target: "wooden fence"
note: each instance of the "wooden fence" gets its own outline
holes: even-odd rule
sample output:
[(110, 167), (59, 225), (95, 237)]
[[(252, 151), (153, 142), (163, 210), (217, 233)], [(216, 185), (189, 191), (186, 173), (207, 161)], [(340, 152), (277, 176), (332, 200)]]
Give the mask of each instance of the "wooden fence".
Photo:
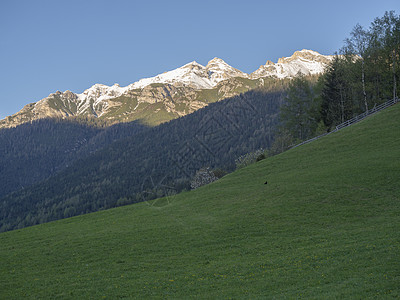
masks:
[(388, 101), (379, 105), (374, 107), (374, 108), (363, 113), (357, 116), (338, 125), (336, 127), (333, 131), (329, 132), (323, 134), (310, 139), (302, 142), (290, 148), (291, 149), (295, 148), (304, 144), (306, 144), (318, 139), (331, 133), (336, 132), (339, 130), (356, 123), (373, 114), (377, 112), (387, 108), (399, 102), (399, 98), (395, 98)]

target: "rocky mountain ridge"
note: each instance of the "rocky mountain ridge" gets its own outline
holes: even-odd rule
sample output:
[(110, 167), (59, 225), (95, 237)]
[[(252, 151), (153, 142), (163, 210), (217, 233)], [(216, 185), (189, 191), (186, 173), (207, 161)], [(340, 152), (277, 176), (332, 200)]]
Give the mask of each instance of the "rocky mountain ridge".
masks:
[(269, 77), (281, 79), (294, 77), (299, 73), (306, 75), (315, 75), (323, 72), (327, 64), (332, 60), (333, 56), (326, 56), (311, 50), (296, 51), (291, 57), (280, 58), (277, 63), (268, 61), (251, 74), (245, 73), (231, 66), (219, 58), (211, 59), (205, 67), (194, 61), (174, 70), (149, 78), (145, 78), (124, 87), (115, 84), (111, 86), (96, 84), (78, 95), (70, 91), (62, 92), (58, 91), (35, 103), (28, 104), (19, 112), (0, 121), (0, 128), (12, 127), (41, 118), (51, 117), (66, 118), (76, 116), (88, 116), (106, 120), (112, 123), (132, 121), (138, 119), (150, 125), (155, 125), (190, 113), (209, 104), (265, 84), (263, 78)]

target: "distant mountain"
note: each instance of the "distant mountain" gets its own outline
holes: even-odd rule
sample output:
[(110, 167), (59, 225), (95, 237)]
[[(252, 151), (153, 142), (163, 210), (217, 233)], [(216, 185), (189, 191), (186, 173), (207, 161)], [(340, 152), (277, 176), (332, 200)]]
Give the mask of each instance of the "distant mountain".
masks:
[(94, 85), (79, 95), (69, 91), (62, 92), (58, 91), (35, 103), (28, 104), (19, 112), (0, 121), (0, 128), (14, 127), (21, 124), (35, 120), (49, 117), (66, 118), (73, 116), (87, 116), (104, 120), (111, 124), (136, 120), (149, 125), (156, 125), (191, 113), (209, 104), (265, 85), (265, 78), (291, 78), (300, 73), (307, 75), (315, 75), (323, 72), (328, 63), (332, 60), (332, 56), (326, 56), (310, 50), (297, 51), (290, 57), (280, 58), (276, 64), (269, 61), (251, 74), (248, 74), (234, 68), (219, 58), (213, 58), (205, 67), (194, 61), (174, 70), (149, 78), (142, 79), (125, 87), (121, 87), (117, 84), (110, 86), (99, 84)]

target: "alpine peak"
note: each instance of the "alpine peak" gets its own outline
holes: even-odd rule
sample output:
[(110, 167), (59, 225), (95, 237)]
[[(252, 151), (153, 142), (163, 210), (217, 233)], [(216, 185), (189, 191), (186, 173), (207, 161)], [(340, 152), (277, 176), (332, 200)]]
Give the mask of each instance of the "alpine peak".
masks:
[[(250, 75), (231, 66), (220, 58), (214, 57), (204, 66), (194, 61), (188, 63), (176, 69), (148, 78), (144, 78), (127, 86), (123, 87), (116, 83), (111, 86), (100, 84), (95, 84), (78, 95), (69, 91), (54, 93), (32, 105), (27, 105), (19, 112), (0, 121), (0, 128), (11, 127), (40, 118), (49, 117), (60, 117), (84, 115), (90, 115), (107, 118), (121, 104), (112, 100), (124, 96), (129, 99), (135, 95), (140, 103), (153, 103), (164, 97), (179, 97), (173, 95), (182, 95), (183, 98), (188, 99), (189, 111), (193, 111), (205, 105), (195, 99), (202, 89), (214, 89), (224, 81), (236, 78), (245, 78), (253, 80), (265, 77), (288, 78), (295, 77), (299, 72), (306, 75), (311, 75), (322, 73), (327, 65), (333, 58), (333, 56), (326, 56), (311, 50), (304, 49), (295, 52), (289, 57), (280, 58), (277, 63), (268, 61)], [(174, 94), (169, 94), (164, 89), (159, 96), (149, 92), (152, 84), (164, 84), (170, 86), (166, 89), (174, 90)], [(223, 88), (225, 97), (234, 95), (233, 88), (232, 92), (228, 92), (229, 88)], [(126, 114), (134, 114), (139, 104), (132, 107), (133, 111)], [(175, 104), (171, 103), (167, 108), (169, 112)], [(234, 84), (243, 84), (241, 80)], [(207, 104), (209, 99), (205, 99)]]
[(323, 73), (325, 68), (333, 58), (333, 56), (328, 56), (322, 55), (315, 51), (304, 49), (303, 50), (294, 52), (292, 56), (279, 58), (277, 63), (275, 64), (269, 61), (254, 72), (250, 75), (252, 79), (269, 76), (273, 76), (279, 78), (286, 78), (295, 77), (299, 73), (306, 75), (313, 75)]
[(203, 66), (201, 65), (195, 61), (191, 61), (193, 62), (190, 62), (184, 65), (183, 67), (190, 66)]
[(217, 57), (214, 57), (213, 59), (209, 61), (207, 65), (214, 64), (214, 63), (218, 63), (227, 64), (225, 61)]

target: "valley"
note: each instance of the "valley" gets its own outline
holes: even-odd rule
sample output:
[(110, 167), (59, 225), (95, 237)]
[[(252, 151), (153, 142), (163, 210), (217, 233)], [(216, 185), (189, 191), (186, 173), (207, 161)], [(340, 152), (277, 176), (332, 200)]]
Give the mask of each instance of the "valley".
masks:
[(269, 158), (230, 174), (207, 186), (167, 198), (159, 199), (85, 215), (0, 234), (0, 281), (2, 285), (1, 296), (8, 299), (33, 298), (169, 298), (195, 297), (200, 298), (248, 297), (253, 298), (396, 298), (400, 296), (399, 282), (400, 240), (399, 232), (400, 216), (398, 176), (400, 148), (398, 134), (393, 128), (399, 128), (400, 108), (398, 104), (350, 127), (311, 143)]

